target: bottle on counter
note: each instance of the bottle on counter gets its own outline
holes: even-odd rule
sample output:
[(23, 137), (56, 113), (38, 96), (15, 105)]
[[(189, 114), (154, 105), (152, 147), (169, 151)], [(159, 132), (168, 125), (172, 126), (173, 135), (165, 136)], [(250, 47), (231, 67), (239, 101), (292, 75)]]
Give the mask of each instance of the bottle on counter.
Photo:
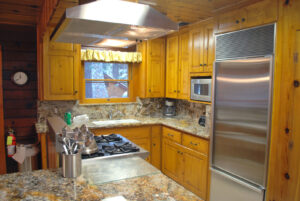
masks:
[(67, 125), (71, 125), (72, 123), (72, 117), (71, 112), (66, 112), (64, 116), (64, 119)]

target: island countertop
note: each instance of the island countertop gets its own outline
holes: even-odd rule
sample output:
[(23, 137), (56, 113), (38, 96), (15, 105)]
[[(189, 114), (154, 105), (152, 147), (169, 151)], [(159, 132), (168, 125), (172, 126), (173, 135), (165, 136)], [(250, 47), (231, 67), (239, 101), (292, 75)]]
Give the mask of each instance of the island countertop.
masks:
[(122, 196), (129, 201), (144, 201), (153, 200), (157, 201), (161, 200), (165, 201), (169, 200), (188, 201), (196, 201), (201, 199), (161, 173), (154, 174), (140, 177), (121, 180), (98, 185), (91, 184), (86, 180), (82, 176), (76, 179), (64, 178), (61, 175), (61, 169), (54, 169), (50, 170), (40, 170), (29, 172), (8, 174), (0, 176), (0, 200), (15, 201), (13, 200), (40, 201), (65, 201), (69, 200), (92, 201), (99, 201), (104, 199), (118, 196)]

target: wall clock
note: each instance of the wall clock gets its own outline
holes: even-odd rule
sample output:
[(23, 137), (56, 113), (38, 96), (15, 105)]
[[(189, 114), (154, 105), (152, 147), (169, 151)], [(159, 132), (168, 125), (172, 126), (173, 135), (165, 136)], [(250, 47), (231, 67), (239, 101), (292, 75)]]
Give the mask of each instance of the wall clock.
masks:
[(28, 77), (27, 73), (26, 73), (22, 71), (18, 71), (16, 72), (12, 75), (11, 79), (13, 82), (14, 83), (19, 86), (21, 86), (25, 85), (28, 81)]

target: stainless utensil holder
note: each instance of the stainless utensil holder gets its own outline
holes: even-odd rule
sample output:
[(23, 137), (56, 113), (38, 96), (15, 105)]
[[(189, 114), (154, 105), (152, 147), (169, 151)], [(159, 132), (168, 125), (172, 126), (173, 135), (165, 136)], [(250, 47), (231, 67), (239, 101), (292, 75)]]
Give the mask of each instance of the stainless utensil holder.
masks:
[(62, 153), (62, 171), (63, 177), (70, 178), (75, 178), (81, 175), (81, 165), (82, 161), (81, 156), (81, 152), (79, 152), (75, 154), (70, 154), (66, 155), (65, 153)]

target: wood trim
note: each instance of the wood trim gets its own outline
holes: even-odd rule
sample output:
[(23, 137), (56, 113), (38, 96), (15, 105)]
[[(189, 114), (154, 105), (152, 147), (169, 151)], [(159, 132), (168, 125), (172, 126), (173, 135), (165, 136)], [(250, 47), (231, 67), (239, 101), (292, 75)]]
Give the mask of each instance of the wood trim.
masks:
[(6, 172), (6, 164), (5, 139), (4, 123), (3, 106), (3, 94), (2, 77), (2, 47), (0, 44), (0, 162), (1, 160), (0, 167), (0, 174), (5, 174)]

